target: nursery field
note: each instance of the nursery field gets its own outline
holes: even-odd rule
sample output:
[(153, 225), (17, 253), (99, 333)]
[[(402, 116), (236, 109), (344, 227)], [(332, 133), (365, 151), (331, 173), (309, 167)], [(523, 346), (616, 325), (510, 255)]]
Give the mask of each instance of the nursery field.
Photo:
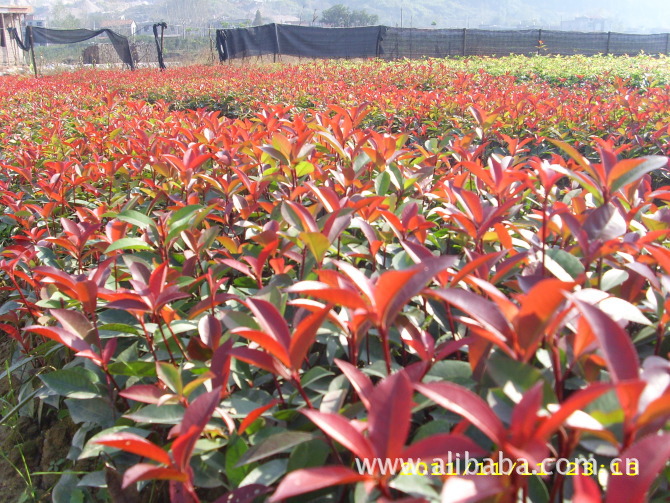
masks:
[(0, 76), (0, 492), (4, 501), (234, 503), (270, 502), (633, 503), (666, 501), (670, 493), (670, 164), (670, 62), (669, 58), (537, 57), (437, 61), (314, 62), (300, 65), (199, 66), (143, 71), (84, 70), (34, 78)]

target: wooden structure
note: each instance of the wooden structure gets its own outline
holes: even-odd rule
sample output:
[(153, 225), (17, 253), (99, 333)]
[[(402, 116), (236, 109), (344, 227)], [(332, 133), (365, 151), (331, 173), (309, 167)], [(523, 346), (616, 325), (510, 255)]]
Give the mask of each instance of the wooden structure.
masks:
[(20, 33), (26, 16), (32, 12), (32, 8), (28, 6), (4, 5), (0, 5), (0, 67), (24, 65), (25, 61), (23, 52), (8, 35), (7, 28), (15, 28)]

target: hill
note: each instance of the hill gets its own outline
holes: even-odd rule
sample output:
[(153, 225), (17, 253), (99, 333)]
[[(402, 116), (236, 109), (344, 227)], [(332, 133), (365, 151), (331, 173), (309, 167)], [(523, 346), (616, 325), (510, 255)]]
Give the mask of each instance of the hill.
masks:
[(560, 2), (548, 0), (415, 0), (409, 4), (403, 0), (200, 0), (103, 0), (95, 2), (88, 0), (17, 0), (34, 6), (37, 15), (46, 19), (51, 26), (75, 19), (83, 26), (89, 26), (103, 19), (125, 17), (140, 22), (165, 21), (169, 23), (193, 26), (232, 26), (248, 24), (254, 19), (256, 12), (260, 11), (264, 22), (289, 22), (309, 25), (318, 20), (322, 12), (336, 3), (341, 3), (353, 9), (363, 9), (378, 16), (380, 24), (402, 27), (433, 28), (523, 28), (568, 29), (583, 31), (670, 32), (670, 3), (657, 0), (564, 0)]

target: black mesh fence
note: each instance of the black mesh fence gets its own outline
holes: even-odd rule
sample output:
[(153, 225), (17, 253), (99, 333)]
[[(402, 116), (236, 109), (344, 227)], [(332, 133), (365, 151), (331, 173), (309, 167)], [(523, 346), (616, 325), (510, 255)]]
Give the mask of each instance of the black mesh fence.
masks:
[(617, 55), (631, 55), (638, 54), (642, 52), (649, 54), (668, 54), (670, 38), (670, 34), (663, 34), (641, 35), (629, 34), (611, 33), (609, 40), (607, 53)]
[(383, 57), (389, 59), (406, 58), (462, 56), (500, 56), (512, 54), (587, 55), (607, 54), (622, 55), (635, 55), (643, 52), (647, 54), (668, 54), (670, 36), (666, 34), (640, 35), (636, 34), (572, 32), (547, 30), (509, 30), (445, 29), (437, 30), (388, 28), (382, 42)]
[(639, 35), (608, 32), (572, 32), (548, 30), (413, 29), (377, 26), (356, 28), (326, 28), (271, 24), (250, 28), (217, 30), (217, 45), (221, 61), (235, 58), (273, 54), (281, 54), (313, 58), (356, 58), (379, 57), (390, 59), (431, 57), (436, 58), (459, 56), (502, 56), (511, 54), (584, 55), (611, 54), (615, 55), (656, 54), (668, 54), (670, 39), (670, 34)]

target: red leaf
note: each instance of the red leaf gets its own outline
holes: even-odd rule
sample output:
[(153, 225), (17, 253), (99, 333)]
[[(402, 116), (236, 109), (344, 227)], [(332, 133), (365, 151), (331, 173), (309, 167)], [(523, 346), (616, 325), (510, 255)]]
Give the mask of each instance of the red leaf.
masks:
[(91, 314), (95, 312), (97, 304), (97, 295), (98, 289), (96, 283), (90, 280), (85, 280), (81, 281), (77, 281), (74, 285), (76, 296), (75, 298), (81, 302), (84, 311)]
[(410, 269), (399, 271), (389, 271), (382, 274), (376, 284), (374, 290), (374, 299), (378, 323), (383, 327), (387, 327), (395, 318), (409, 300), (420, 293), (426, 285), (430, 281), (441, 271), (455, 264), (457, 259), (452, 256), (441, 256), (425, 260)]
[(264, 332), (250, 329), (243, 327), (239, 327), (232, 330), (231, 332), (257, 343), (270, 354), (277, 358), (281, 362), (288, 367), (291, 367), (291, 363), (289, 355), (286, 348), (278, 341), (270, 335)]
[(92, 351), (91, 347), (88, 343), (72, 334), (68, 331), (60, 327), (47, 327), (36, 325), (25, 327), (24, 331), (37, 333), (54, 340), (77, 352), (82, 351)]
[(291, 368), (295, 370), (301, 368), (304, 359), (308, 351), (312, 345), (316, 336), (318, 330), (329, 313), (332, 306), (328, 305), (323, 309), (309, 315), (300, 322), (294, 332), (290, 345), (289, 353)]
[[(620, 456), (622, 460), (619, 465), (619, 471), (624, 475), (611, 475), (608, 482), (606, 497), (606, 503), (625, 503), (646, 501), (646, 496), (651, 485), (670, 458), (670, 432), (659, 435), (655, 434), (647, 436), (638, 441), (625, 450)], [(626, 475), (627, 463), (636, 461), (640, 472), (633, 476)]]
[(601, 492), (599, 487), (595, 480), (588, 476), (583, 474), (580, 474), (573, 477), (574, 491), (572, 503), (602, 503)]
[[(303, 205), (290, 201), (284, 201), (284, 205), (282, 215), (292, 216), (288, 210), (289, 207), (298, 218), (302, 225), (298, 226), (303, 232), (319, 232), (319, 229), (312, 215)], [(290, 222), (294, 222), (292, 218), (285, 219)]]
[(585, 302), (574, 298), (573, 303), (582, 314), (588, 323), (597, 339), (608, 368), (614, 381), (619, 381), (638, 378), (640, 365), (638, 355), (628, 334), (614, 321), (600, 309)]
[(217, 348), (219, 344), (218, 343), (222, 335), (223, 330), (221, 322), (212, 314), (208, 314), (201, 318), (198, 324), (198, 331), (200, 338), (205, 345), (212, 349)]
[(399, 330), (402, 341), (415, 351), (422, 361), (431, 361), (434, 354), (434, 340), (432, 336), (425, 331), (418, 329), (413, 323), (403, 316), (398, 318), (396, 325)]
[(188, 481), (188, 476), (184, 473), (172, 468), (167, 468), (157, 467), (151, 464), (140, 463), (131, 467), (124, 473), (122, 486), (124, 489), (130, 485), (138, 481), (155, 479), (166, 480), (171, 480), (183, 482)]
[(160, 403), (160, 399), (165, 393), (160, 390), (154, 385), (135, 385), (119, 392), (119, 395), (125, 398), (145, 403), (156, 404)]
[(439, 361), (445, 358), (453, 353), (457, 351), (462, 347), (470, 344), (473, 340), (473, 336), (468, 336), (461, 339), (454, 340), (443, 343), (436, 349), (435, 353), (435, 360)]
[(518, 335), (518, 342), (525, 355), (526, 360), (533, 355), (546, 328), (558, 308), (565, 300), (564, 292), (569, 291), (574, 284), (561, 281), (557, 279), (546, 279), (537, 283), (523, 298), (519, 312), (514, 322)]
[(51, 309), (50, 312), (61, 324), (64, 328), (74, 335), (88, 342), (89, 344), (96, 343), (100, 346), (100, 342), (95, 331), (92, 323), (87, 319), (85, 315), (79, 312), (65, 309)]
[[(171, 461), (168, 453), (156, 445), (142, 437), (132, 433), (122, 433), (112, 433), (98, 438), (95, 443), (112, 447), (144, 457), (149, 458), (162, 464), (170, 465)], [(148, 465), (151, 466), (155, 468), (155, 465)]]
[(483, 449), (472, 440), (466, 436), (455, 434), (436, 434), (421, 440), (404, 449), (402, 453), (402, 459), (409, 459), (418, 460), (422, 459), (431, 461), (435, 458), (445, 458), (450, 455), (463, 454), (467, 452), (469, 457), (478, 457), (483, 456), (488, 452)]
[(182, 471), (187, 472), (189, 461), (196, 443), (201, 433), (209, 421), (220, 400), (221, 388), (216, 388), (211, 391), (198, 396), (186, 409), (183, 419), (179, 427), (179, 437), (173, 442), (171, 450), (176, 464)]
[(364, 309), (369, 309), (368, 305), (359, 295), (355, 290), (349, 290), (342, 288), (334, 288), (327, 284), (315, 281), (303, 281), (284, 289), (288, 293), (298, 293), (314, 297), (321, 300), (338, 305), (355, 309), (359, 308)]
[(366, 408), (370, 411), (372, 394), (374, 389), (373, 385), (369, 377), (348, 362), (338, 359), (333, 360), (353, 386), (361, 401)]
[(502, 444), (505, 436), (505, 427), (498, 417), (482, 398), (462, 386), (447, 382), (434, 382), (425, 384), (415, 384), (415, 389), (442, 407), (462, 416), (478, 428), (497, 444)]
[(401, 371), (384, 378), (375, 388), (370, 398), (370, 407), (368, 417), (368, 428), (369, 438), (379, 458), (396, 459), (401, 453), (408, 435), (411, 421), (411, 412), (413, 405), (412, 397), (413, 391), (411, 383), (405, 372)]
[(305, 415), (325, 433), (334, 440), (338, 442), (348, 449), (361, 459), (372, 459), (375, 455), (372, 447), (370, 441), (366, 438), (345, 418), (336, 414), (324, 413), (314, 410), (302, 410), (301, 412)]
[(272, 356), (262, 351), (245, 347), (235, 347), (230, 350), (230, 355), (238, 359), (256, 366), (276, 375), (281, 375), (289, 379), (291, 378), (286, 371), (282, 369)]
[(188, 428), (182, 424), (178, 425), (179, 431), (178, 437), (174, 441), (171, 447), (171, 451), (175, 459), (175, 463), (179, 468), (182, 471), (186, 473), (195, 444), (199, 438), (200, 432), (196, 425), (191, 424)]
[(150, 310), (148, 305), (143, 301), (138, 298), (132, 298), (128, 297), (123, 299), (113, 301), (108, 303), (105, 307), (113, 309), (118, 309), (122, 310), (135, 311), (146, 312)]
[(542, 405), (543, 393), (543, 381), (539, 381), (529, 390), (524, 393), (522, 399), (513, 409), (509, 434), (513, 441), (518, 439), (519, 443), (534, 431), (537, 421), (537, 415)]
[(290, 342), (291, 338), (289, 329), (286, 322), (281, 314), (275, 306), (269, 302), (261, 299), (250, 298), (245, 302), (254, 314), (262, 330), (269, 334), (287, 350), (290, 346)]
[(511, 330), (508, 322), (494, 303), (475, 294), (465, 290), (453, 288), (439, 289), (427, 291), (426, 294), (437, 297), (450, 304), (472, 317), (481, 327), (490, 332), (501, 342), (508, 340), (511, 334)]
[(332, 261), (359, 289), (368, 299), (370, 303), (374, 302), (374, 291), (370, 279), (360, 270), (347, 262), (339, 261)]
[(269, 500), (269, 503), (279, 502), (284, 499), (336, 485), (349, 484), (365, 480), (370, 477), (355, 472), (349, 468), (342, 466), (328, 466), (322, 467), (296, 470), (288, 474), (281, 482), (276, 491)]
[(573, 394), (566, 400), (562, 403), (560, 408), (545, 419), (543, 423), (535, 431), (533, 436), (545, 442), (574, 412), (582, 409), (601, 395), (613, 388), (612, 384), (606, 383), (596, 383), (590, 385), (586, 388), (578, 391)]
[(212, 380), (212, 386), (220, 388), (223, 394), (228, 384), (228, 380), (230, 371), (230, 365), (232, 354), (231, 352), (233, 345), (232, 339), (229, 339), (215, 350), (211, 360), (210, 371), (214, 376)]
[(148, 286), (151, 296), (155, 298), (159, 296), (165, 288), (167, 279), (168, 271), (168, 262), (163, 262), (155, 269), (151, 273), (149, 279)]
[(249, 413), (247, 415), (241, 423), (237, 431), (238, 435), (242, 435), (245, 430), (259, 417), (265, 412), (276, 405), (278, 402), (275, 398), (267, 404), (262, 406), (255, 409)]

